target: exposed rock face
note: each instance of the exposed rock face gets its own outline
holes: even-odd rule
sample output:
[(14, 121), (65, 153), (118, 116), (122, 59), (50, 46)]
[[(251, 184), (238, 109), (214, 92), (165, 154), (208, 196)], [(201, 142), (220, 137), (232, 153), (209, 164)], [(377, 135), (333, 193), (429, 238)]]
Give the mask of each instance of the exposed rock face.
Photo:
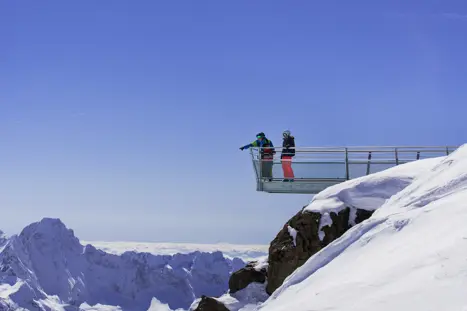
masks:
[[(332, 224), (321, 228), (324, 233), (324, 238), (320, 239), (320, 222), (322, 214), (318, 212), (303, 212), (303, 210), (299, 212), (289, 220), (271, 243), (269, 250), (269, 263), (267, 275), (268, 282), (266, 290), (269, 295), (275, 291), (291, 273), (306, 262), (310, 257), (330, 243), (344, 234), (351, 226), (349, 222), (351, 209), (347, 207), (338, 213), (331, 212), (329, 215), (332, 220)], [(356, 210), (355, 225), (370, 217), (373, 212), (359, 209)], [(297, 231), (296, 240), (294, 245), (293, 237), (289, 234), (288, 225)]]
[(356, 220), (356, 224), (357, 224), (369, 218), (370, 218), (374, 211), (370, 211), (359, 209), (357, 209)]
[[(318, 235), (318, 232), (321, 214), (317, 213), (303, 213), (300, 211), (288, 221), (288, 222), (277, 235), (275, 239), (271, 242), (269, 250), (268, 284), (266, 288), (267, 293), (270, 294), (282, 284), (286, 277), (292, 273), (295, 269), (303, 264), (310, 256), (318, 251), (322, 248), (321, 242)], [(296, 246), (293, 245), (293, 240), (288, 231), (288, 224), (297, 230)]]
[(229, 311), (225, 305), (213, 298), (208, 297), (203, 295), (202, 297), (201, 295), (201, 299), (195, 311)]
[(259, 269), (256, 267), (258, 263), (257, 261), (253, 261), (248, 263), (245, 267), (233, 273), (230, 277), (229, 281), (229, 285), (230, 293), (234, 293), (245, 288), (250, 284), (254, 282), (259, 283), (263, 283), (266, 281), (267, 273), (267, 269), (263, 268)]

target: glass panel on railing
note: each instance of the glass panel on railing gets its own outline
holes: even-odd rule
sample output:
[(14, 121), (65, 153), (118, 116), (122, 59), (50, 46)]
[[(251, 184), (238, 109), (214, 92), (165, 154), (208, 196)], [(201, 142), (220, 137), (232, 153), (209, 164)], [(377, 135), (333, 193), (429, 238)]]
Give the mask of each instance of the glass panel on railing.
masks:
[(389, 168), (396, 166), (396, 164), (377, 164), (371, 163), (369, 167), (367, 163), (364, 164), (363, 163), (359, 164), (349, 164), (349, 174), (350, 179), (354, 179), (357, 178), (371, 174), (383, 171)]
[(253, 160), (253, 163), (256, 177), (259, 178), (260, 176), (259, 177), (260, 171), (260, 162), (257, 160)]
[(335, 179), (346, 179), (346, 167), (344, 162), (336, 162), (334, 163), (315, 163), (308, 165), (305, 163), (297, 163), (296, 167), (298, 170), (302, 169), (306, 178), (312, 178)]
[[(345, 179), (345, 163), (309, 163), (289, 161), (280, 161), (276, 160), (272, 165), (272, 178), (277, 179), (298, 179), (296, 180), (305, 179)], [(271, 177), (267, 172), (271, 172), (271, 162), (263, 161), (262, 164), (262, 178)]]
[(394, 164), (371, 164), (370, 167), (370, 174), (371, 174), (383, 171), (392, 167), (396, 166), (395, 162)]
[(349, 178), (352, 179), (364, 176), (366, 175), (367, 165), (365, 164), (349, 164)]

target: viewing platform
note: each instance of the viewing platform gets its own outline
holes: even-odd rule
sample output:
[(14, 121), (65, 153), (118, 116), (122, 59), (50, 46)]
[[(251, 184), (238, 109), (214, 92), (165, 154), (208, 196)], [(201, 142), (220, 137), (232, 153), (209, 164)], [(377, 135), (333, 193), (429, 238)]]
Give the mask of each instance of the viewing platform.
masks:
[[(291, 166), (293, 173), (293, 178), (285, 178), (284, 174), (287, 170), (287, 161), (282, 162), (281, 157), (282, 147), (275, 147), (274, 159), (262, 159), (260, 155), (262, 151), (261, 148), (249, 148), (256, 177), (257, 191), (272, 193), (316, 194), (331, 186), (345, 181), (388, 169), (395, 166), (417, 160), (445, 156), (453, 152), (458, 147), (450, 146), (420, 147), (384, 146), (381, 147), (295, 147), (296, 154), (292, 159)], [(270, 168), (272, 164), (272, 178)]]

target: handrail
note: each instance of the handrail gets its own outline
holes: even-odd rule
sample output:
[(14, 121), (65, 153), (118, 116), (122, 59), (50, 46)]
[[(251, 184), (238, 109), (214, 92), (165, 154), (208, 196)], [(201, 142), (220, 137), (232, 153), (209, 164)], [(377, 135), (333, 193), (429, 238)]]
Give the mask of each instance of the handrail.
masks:
[[(293, 149), (297, 152), (327, 152), (331, 153), (336, 152), (344, 152), (347, 150), (350, 152), (386, 152), (393, 151), (397, 149), (399, 153), (400, 152), (411, 152), (415, 151), (432, 152), (439, 152), (448, 150), (457, 149), (459, 146), (436, 146), (414, 147), (399, 146), (397, 147), (358, 147), (342, 147), (336, 148), (314, 147), (288, 147), (288, 149)], [(267, 149), (280, 150), (285, 149), (282, 147), (252, 147), (252, 149)], [(367, 148), (365, 149), (358, 149), (360, 148)]]
[[(353, 149), (356, 147), (343, 147), (342, 149), (336, 148), (332, 148), (328, 149), (321, 147), (291, 147), (287, 149), (295, 150), (295, 154), (332, 153), (342, 154), (349, 153), (355, 154), (358, 153), (367, 153), (371, 152), (374, 156), (375, 153), (389, 153), (391, 152), (395, 154), (408, 153), (414, 153), (412, 152), (421, 153), (442, 153), (446, 154), (458, 148), (458, 146), (450, 146), (410, 147), (401, 146), (397, 147), (379, 147), (375, 148), (367, 147), (361, 147), (367, 149)], [(270, 150), (273, 149), (277, 153), (282, 151), (284, 147), (252, 147), (251, 149), (252, 151), (256, 150), (258, 151), (266, 149)]]
[[(460, 146), (449, 145), (445, 146), (445, 145), (420, 146), (412, 145), (414, 146), (408, 145), (406, 146), (349, 146), (328, 146), (330, 147), (322, 146), (317, 146), (309, 147), (305, 146), (299, 147), (289, 147), (289, 149), (341, 149), (345, 150), (346, 148), (350, 150), (350, 149), (354, 148), (356, 149), (363, 148), (377, 149), (381, 149), (410, 148), (418, 149), (431, 148), (436, 148), (436, 149), (449, 147), (447, 148), (457, 148)], [(274, 147), (252, 147), (255, 148), (272, 148), (281, 149), (284, 147), (280, 146), (276, 146)]]
[[(350, 147), (291, 147), (287, 149), (295, 149), (295, 155), (293, 158), (292, 163), (297, 170), (302, 171), (301, 175), (295, 177), (296, 184), (305, 183), (317, 183), (328, 180), (343, 181), (370, 174), (372, 170), (377, 170), (386, 169), (377, 166), (395, 166), (422, 159), (445, 156), (454, 151), (459, 146), (352, 146)], [(282, 162), (281, 156), (283, 148), (281, 145), (276, 147), (252, 147), (250, 151), (254, 167), (257, 183), (257, 191), (267, 191), (264, 182), (269, 181), (275, 182), (283, 179), (280, 177), (270, 175), (271, 165), (275, 167), (278, 174), (277, 165)], [(265, 149), (273, 149), (276, 154), (267, 159), (263, 159), (262, 152), (260, 152)], [(355, 170), (364, 165), (363, 172), (356, 172)], [(268, 170), (267, 178), (262, 174)], [(303, 170), (307, 172), (303, 176)], [(317, 170), (321, 174), (316, 174)]]

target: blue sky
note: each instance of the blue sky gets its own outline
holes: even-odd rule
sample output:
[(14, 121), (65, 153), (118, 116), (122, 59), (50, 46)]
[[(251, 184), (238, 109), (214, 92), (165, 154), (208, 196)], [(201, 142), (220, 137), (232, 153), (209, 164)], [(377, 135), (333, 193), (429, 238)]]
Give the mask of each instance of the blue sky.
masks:
[(287, 219), (312, 199), (306, 195), (273, 195), (256, 192), (252, 167), (246, 152), (239, 151), (239, 147), (252, 141), (256, 132), (263, 131), (278, 145), (283, 129), (290, 129), (300, 146), (373, 145), (455, 145), (464, 143), (467, 90), (467, 4), (463, 1), (239, 1), (4, 1), (0, 3), (0, 202), (2, 210), (0, 228), (10, 234), (43, 217), (59, 217), (82, 239), (193, 242), (269, 243)]

